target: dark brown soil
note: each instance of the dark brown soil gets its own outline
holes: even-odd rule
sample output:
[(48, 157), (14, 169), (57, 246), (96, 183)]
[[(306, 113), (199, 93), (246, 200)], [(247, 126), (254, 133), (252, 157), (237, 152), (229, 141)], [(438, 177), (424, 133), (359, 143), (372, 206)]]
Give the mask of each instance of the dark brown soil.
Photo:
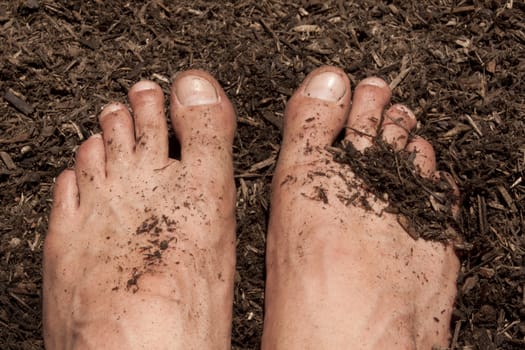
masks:
[(98, 129), (96, 116), (101, 106), (112, 100), (123, 101), (128, 88), (139, 79), (153, 79), (167, 91), (172, 74), (191, 67), (204, 68), (217, 77), (235, 104), (239, 125), (234, 147), (238, 205), (238, 261), (235, 291), (233, 349), (258, 349), (262, 329), (263, 311), (265, 231), (269, 206), (269, 186), (279, 147), (284, 103), (307, 73), (325, 63), (345, 68), (353, 84), (370, 75), (379, 75), (392, 84), (394, 102), (402, 102), (414, 109), (420, 122), (416, 133), (432, 141), (437, 153), (439, 168), (451, 173), (462, 191), (462, 210), (459, 224), (464, 240), (458, 298), (451, 326), (453, 337), (451, 349), (525, 349), (525, 181), (525, 4), (519, 0), (346, 1), (302, 0), (289, 4), (277, 0), (216, 2), (198, 0), (106, 1), (13, 0), (0, 2), (0, 221), (0, 349), (41, 349), (41, 253), (47, 225), (53, 181), (60, 171), (73, 165), (76, 146)]

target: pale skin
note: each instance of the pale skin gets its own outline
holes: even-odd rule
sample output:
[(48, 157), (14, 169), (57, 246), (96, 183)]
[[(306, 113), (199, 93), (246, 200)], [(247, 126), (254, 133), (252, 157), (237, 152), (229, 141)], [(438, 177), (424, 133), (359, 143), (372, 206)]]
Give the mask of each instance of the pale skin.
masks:
[[(43, 326), (47, 349), (230, 349), (235, 254), (235, 190), (231, 152), (236, 119), (230, 102), (214, 78), (202, 71), (186, 71), (175, 77), (170, 98), (170, 118), (181, 147), (181, 160), (169, 159), (163, 95), (159, 85), (146, 81), (138, 83), (128, 92), (133, 117), (124, 105), (116, 103), (106, 106), (99, 116), (102, 134), (92, 136), (79, 147), (75, 169), (65, 171), (57, 178), (52, 211), (44, 249)], [(395, 216), (381, 211), (386, 204), (370, 195), (348, 167), (334, 162), (327, 149), (344, 127), (347, 140), (361, 150), (374, 146), (373, 139), (378, 130), (395, 149), (416, 151), (415, 161), (422, 177), (438, 178), (432, 146), (420, 137), (407, 144), (409, 130), (417, 124), (413, 112), (401, 105), (388, 106), (391, 92), (383, 80), (369, 77), (357, 86), (352, 100), (349, 78), (338, 68), (325, 67), (312, 71), (287, 104), (282, 147), (273, 180), (267, 251), (267, 279), (263, 349), (429, 349), (433, 346), (447, 346), (459, 264), (451, 245), (412, 239), (398, 223)], [(356, 193), (371, 203), (372, 211), (344, 201)]]

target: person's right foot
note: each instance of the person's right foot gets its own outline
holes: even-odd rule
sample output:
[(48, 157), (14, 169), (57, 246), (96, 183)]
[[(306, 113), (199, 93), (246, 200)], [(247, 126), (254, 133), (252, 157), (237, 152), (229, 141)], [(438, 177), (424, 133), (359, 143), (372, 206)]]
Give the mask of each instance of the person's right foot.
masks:
[(171, 120), (181, 146), (181, 161), (168, 158), (168, 134), (164, 111), (164, 97), (159, 85), (146, 81), (136, 83), (129, 93), (134, 119), (123, 104), (109, 104), (99, 116), (103, 135), (92, 136), (80, 146), (74, 171), (66, 170), (57, 178), (54, 196), (54, 201), (44, 248), (43, 291), (43, 325), (45, 344), (48, 349), (230, 349), (235, 253), (235, 189), (233, 176), (232, 145), (235, 127), (235, 117), (232, 105), (219, 85), (209, 74), (201, 71), (188, 71), (178, 75), (174, 82), (171, 97)]
[[(272, 186), (272, 196), (267, 248), (267, 281), (263, 349), (429, 349), (434, 345), (447, 346), (450, 337), (449, 327), (455, 294), (459, 263), (452, 246), (411, 238), (397, 221), (395, 215), (378, 212), (386, 205), (366, 191), (348, 167), (334, 162), (333, 157), (326, 149), (346, 125), (346, 139), (361, 151), (371, 146), (391, 94), (388, 84), (378, 78), (367, 78), (357, 86), (352, 107), (349, 80), (341, 70), (325, 66), (311, 73), (289, 102), (287, 107), (282, 148)], [(397, 149), (416, 150), (416, 161), (422, 176), (431, 177), (436, 175), (434, 154), (431, 144), (418, 137), (407, 145), (408, 131), (417, 124), (413, 113), (403, 106), (395, 105), (386, 111), (382, 137)], [(365, 210), (361, 205), (349, 203), (356, 194), (372, 205), (373, 210)]]

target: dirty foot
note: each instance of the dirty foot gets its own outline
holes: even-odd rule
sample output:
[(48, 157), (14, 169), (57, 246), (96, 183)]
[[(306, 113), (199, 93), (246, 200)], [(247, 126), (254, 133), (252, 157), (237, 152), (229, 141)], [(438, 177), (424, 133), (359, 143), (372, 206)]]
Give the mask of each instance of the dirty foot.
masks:
[(281, 152), (273, 182), (272, 201), (267, 248), (266, 312), (262, 349), (430, 349), (434, 346), (448, 346), (449, 324), (456, 291), (456, 281), (459, 265), (458, 260), (451, 246), (411, 238), (400, 225), (395, 216), (382, 211), (387, 205), (370, 194), (347, 166), (334, 162), (332, 153), (326, 152), (342, 129), (346, 128), (345, 140), (352, 143), (359, 151), (373, 146), (373, 141), (384, 115), (382, 138), (397, 150), (405, 149), (417, 152), (414, 160), (422, 177), (437, 177), (433, 147), (421, 137), (408, 141), (408, 131), (417, 124), (413, 113), (404, 106), (394, 105), (385, 111), (391, 95), (388, 85), (379, 78), (367, 78), (358, 85), (350, 108), (351, 93), (348, 79), (342, 71), (331, 67), (323, 67), (310, 74), (288, 103)]
[(57, 178), (54, 196), (54, 202), (44, 249), (43, 325), (46, 347), (52, 349), (230, 349), (233, 277), (235, 260), (234, 216), (235, 196), (231, 153), (235, 122), (232, 106), (217, 82), (205, 72), (189, 71), (178, 75), (174, 82), (171, 95), (171, 120), (181, 146), (181, 161), (168, 158), (168, 138), (164, 110), (163, 92), (157, 84), (146, 81), (135, 84), (128, 94), (134, 115), (133, 119), (125, 106), (116, 103), (106, 106), (99, 117), (103, 135), (94, 135), (80, 146), (74, 171), (66, 170)]

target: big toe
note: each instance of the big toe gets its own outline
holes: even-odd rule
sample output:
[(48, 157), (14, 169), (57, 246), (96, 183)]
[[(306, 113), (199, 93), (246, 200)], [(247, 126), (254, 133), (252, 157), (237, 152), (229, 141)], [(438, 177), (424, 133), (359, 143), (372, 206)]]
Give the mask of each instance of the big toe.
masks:
[(310, 73), (288, 102), (285, 113), (283, 141), (280, 158), (280, 165), (301, 162), (306, 162), (319, 156), (321, 150), (332, 144), (343, 127), (349, 111), (351, 94), (350, 84), (347, 76), (342, 70), (334, 67), (321, 67)]
[(232, 104), (219, 84), (210, 74), (199, 70), (190, 70), (178, 74), (174, 80), (171, 92), (171, 121), (181, 146), (181, 161), (185, 164), (202, 170), (204, 174), (212, 175), (222, 170), (232, 171), (232, 146), (236, 123), (235, 115)]

